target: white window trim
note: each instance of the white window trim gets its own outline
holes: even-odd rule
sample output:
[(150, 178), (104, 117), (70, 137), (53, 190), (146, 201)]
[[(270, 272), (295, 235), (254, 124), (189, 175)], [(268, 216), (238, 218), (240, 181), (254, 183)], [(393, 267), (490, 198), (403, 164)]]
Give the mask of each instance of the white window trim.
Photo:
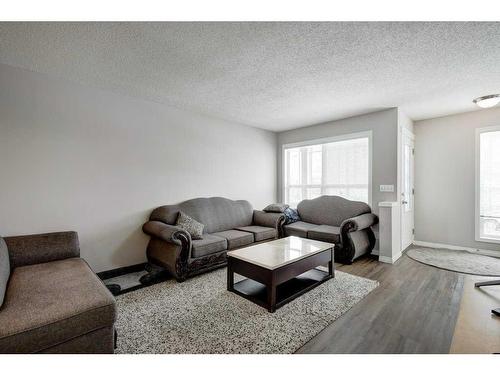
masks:
[(484, 238), (480, 236), (480, 135), (484, 133), (496, 131), (500, 131), (500, 126), (490, 126), (488, 127), (476, 128), (475, 133), (475, 199), (475, 240), (479, 242), (490, 243), (500, 243), (500, 240), (488, 238)]
[(285, 153), (287, 149), (292, 148), (324, 144), (339, 141), (362, 138), (368, 138), (368, 156), (369, 160), (368, 162), (369, 166), (368, 171), (369, 174), (368, 179), (368, 204), (372, 207), (372, 157), (373, 151), (372, 130), (341, 135), (298, 142), (285, 144), (282, 145), (281, 162), (282, 177), (281, 180), (281, 200), (285, 200), (285, 189), (286, 173), (285, 162), (286, 158)]

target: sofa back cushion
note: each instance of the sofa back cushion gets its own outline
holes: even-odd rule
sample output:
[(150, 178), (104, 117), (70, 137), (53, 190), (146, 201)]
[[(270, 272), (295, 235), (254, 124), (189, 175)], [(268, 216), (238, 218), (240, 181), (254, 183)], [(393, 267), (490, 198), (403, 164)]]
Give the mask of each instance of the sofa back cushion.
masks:
[(77, 232), (71, 231), (60, 232), (26, 235), (7, 237), (4, 238), (9, 250), (10, 264), (12, 269), (23, 266), (47, 262), (80, 256), (79, 242)]
[(183, 212), (204, 225), (203, 233), (213, 233), (243, 226), (248, 226), (252, 224), (253, 216), (253, 209), (250, 203), (244, 200), (239, 200), (235, 201), (220, 197), (213, 197), (209, 198), (197, 198), (185, 201), (175, 205), (167, 205), (156, 208), (150, 215), (150, 220), (155, 220), (163, 222), (174, 226), (179, 212)]
[(2, 305), (4, 300), (4, 299), (10, 274), (10, 263), (7, 245), (6, 244), (2, 237), (0, 237), (0, 309)]
[(344, 220), (350, 218), (366, 213), (370, 213), (371, 211), (370, 207), (364, 202), (353, 201), (337, 196), (328, 196), (324, 195), (310, 200), (304, 200), (299, 203), (297, 207), (298, 212), (302, 221), (315, 224), (321, 225), (340, 226)]

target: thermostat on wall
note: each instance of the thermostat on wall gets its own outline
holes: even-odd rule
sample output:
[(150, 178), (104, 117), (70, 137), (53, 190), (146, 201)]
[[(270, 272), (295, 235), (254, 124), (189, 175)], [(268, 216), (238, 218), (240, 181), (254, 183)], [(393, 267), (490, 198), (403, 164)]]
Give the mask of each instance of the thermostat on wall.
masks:
[(380, 192), (394, 192), (394, 185), (380, 185)]

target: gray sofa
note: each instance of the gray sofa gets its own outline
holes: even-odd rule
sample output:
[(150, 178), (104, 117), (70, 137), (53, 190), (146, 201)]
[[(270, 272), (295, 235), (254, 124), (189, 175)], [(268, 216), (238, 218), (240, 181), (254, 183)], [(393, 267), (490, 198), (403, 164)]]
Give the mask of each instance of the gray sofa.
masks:
[(371, 227), (378, 223), (378, 217), (371, 212), (371, 208), (363, 202), (351, 201), (338, 196), (321, 196), (314, 199), (301, 201), (296, 208), (301, 220), (284, 226), (284, 232), (286, 236), (295, 236), (328, 242), (335, 243), (335, 261), (347, 264), (362, 255), (371, 252), (375, 244), (375, 237)]
[(34, 235), (0, 238), (0, 292), (5, 291), (3, 302), (0, 294), (0, 353), (114, 353), (114, 328), (116, 310), (114, 298), (101, 281), (84, 260), (79, 257), (79, 245), (77, 232), (60, 232)]
[[(147, 257), (150, 264), (149, 270), (153, 272), (141, 281), (144, 283), (151, 282), (157, 277), (158, 269), (167, 271), (179, 281), (183, 281), (188, 277), (225, 265), (227, 251), (282, 237), (282, 226), (284, 222), (284, 215), (277, 213), (268, 213), (253, 209), (249, 202), (242, 200), (235, 201), (220, 197), (196, 198), (174, 205), (161, 206), (152, 211), (149, 221), (143, 225), (143, 231), (151, 236), (147, 249)], [(189, 233), (174, 225), (180, 210), (204, 225), (202, 239), (192, 239)]]

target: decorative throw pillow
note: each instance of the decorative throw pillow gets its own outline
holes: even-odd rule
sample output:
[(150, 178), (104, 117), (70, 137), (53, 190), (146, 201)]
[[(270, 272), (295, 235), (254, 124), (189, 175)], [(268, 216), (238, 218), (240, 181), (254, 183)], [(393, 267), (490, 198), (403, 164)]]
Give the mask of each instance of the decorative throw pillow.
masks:
[(262, 210), (265, 212), (272, 212), (283, 213), (288, 207), (289, 209), (289, 205), (280, 203), (275, 203), (269, 205)]
[(204, 224), (197, 222), (197, 221), (181, 211), (180, 210), (176, 221), (176, 225), (185, 230), (190, 234), (192, 239), (201, 239), (203, 231)]
[(0, 307), (2, 306), (7, 286), (8, 280), (10, 276), (10, 263), (7, 245), (6, 244), (2, 237), (0, 237)]
[(297, 210), (292, 208), (288, 208), (284, 211), (285, 219), (285, 224), (290, 224), (296, 222), (300, 220), (300, 217)]

